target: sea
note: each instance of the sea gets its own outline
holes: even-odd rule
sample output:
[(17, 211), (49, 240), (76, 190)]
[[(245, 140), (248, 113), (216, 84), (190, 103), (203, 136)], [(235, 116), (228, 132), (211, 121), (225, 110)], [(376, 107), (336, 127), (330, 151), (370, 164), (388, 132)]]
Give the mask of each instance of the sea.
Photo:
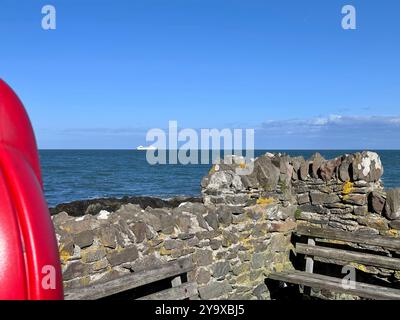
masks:
[[(150, 165), (146, 159), (146, 151), (130, 150), (39, 150), (46, 198), (50, 207), (63, 203), (79, 200), (92, 199), (104, 197), (145, 196), (152, 196), (162, 198), (170, 198), (176, 196), (200, 196), (200, 181), (208, 172), (212, 165), (206, 164), (182, 164)], [(386, 188), (400, 187), (400, 150), (375, 150), (380, 155), (384, 168), (383, 182)], [(326, 159), (331, 159), (343, 154), (357, 152), (357, 150), (255, 150), (255, 156), (259, 156), (268, 152), (278, 152), (285, 153), (291, 156), (302, 156), (308, 158), (317, 151)]]

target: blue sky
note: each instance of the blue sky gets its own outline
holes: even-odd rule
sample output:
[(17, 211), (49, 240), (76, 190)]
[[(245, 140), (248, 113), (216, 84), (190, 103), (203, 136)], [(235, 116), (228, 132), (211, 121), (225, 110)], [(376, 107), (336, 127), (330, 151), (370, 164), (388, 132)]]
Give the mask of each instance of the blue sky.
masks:
[[(295, 148), (336, 149), (363, 149), (400, 148), (400, 18), (400, 3), (396, 0), (345, 0), (264, 1), (248, 0), (47, 0), (0, 0), (0, 76), (16, 90), (30, 114), (40, 148), (132, 148), (145, 143), (145, 132), (150, 128), (167, 126), (169, 120), (177, 120), (180, 126), (186, 128), (256, 128), (256, 148), (277, 149)], [(57, 8), (57, 30), (45, 31), (41, 28), (41, 7), (48, 3)], [(357, 30), (342, 30), (341, 25), (341, 8), (348, 3), (357, 8)]]

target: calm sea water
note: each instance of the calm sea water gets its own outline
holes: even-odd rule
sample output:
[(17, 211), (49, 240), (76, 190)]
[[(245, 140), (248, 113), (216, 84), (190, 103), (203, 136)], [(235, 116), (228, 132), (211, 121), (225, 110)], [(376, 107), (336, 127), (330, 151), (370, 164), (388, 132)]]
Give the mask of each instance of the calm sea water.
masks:
[[(142, 151), (118, 150), (41, 150), (40, 154), (47, 201), (50, 206), (71, 201), (103, 197), (116, 197), (141, 195), (146, 196), (155, 196), (163, 198), (182, 195), (191, 196), (200, 196), (200, 184), (202, 177), (208, 173), (211, 165), (149, 165), (146, 160), (146, 152)], [(400, 151), (386, 151), (376, 151), (380, 154), (385, 170), (383, 180), (386, 188), (400, 187)], [(301, 155), (308, 159), (316, 150), (268, 150), (272, 152), (283, 152), (293, 156)], [(354, 150), (330, 150), (328, 151), (319, 151), (327, 160), (343, 154), (355, 152)], [(266, 150), (256, 150), (256, 156), (264, 154)]]

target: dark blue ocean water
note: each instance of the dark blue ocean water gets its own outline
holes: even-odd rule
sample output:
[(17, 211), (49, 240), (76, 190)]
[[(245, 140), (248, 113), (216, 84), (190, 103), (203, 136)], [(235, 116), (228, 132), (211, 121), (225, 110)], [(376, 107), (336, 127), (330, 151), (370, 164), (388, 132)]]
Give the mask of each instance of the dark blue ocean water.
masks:
[[(46, 198), (50, 206), (70, 201), (103, 197), (116, 197), (142, 195), (155, 196), (165, 198), (181, 195), (194, 196), (200, 195), (200, 183), (203, 176), (207, 174), (211, 165), (149, 165), (146, 160), (146, 152), (142, 151), (120, 150), (41, 150), (40, 155), (45, 187)], [(385, 171), (383, 179), (386, 188), (400, 187), (400, 151), (386, 151), (377, 151), (380, 155)], [(301, 155), (308, 159), (316, 150), (268, 150), (272, 152), (283, 152), (293, 156)], [(319, 151), (327, 160), (343, 154), (355, 152), (354, 150), (330, 150), (328, 151)], [(257, 150), (256, 156), (264, 154), (267, 150)]]

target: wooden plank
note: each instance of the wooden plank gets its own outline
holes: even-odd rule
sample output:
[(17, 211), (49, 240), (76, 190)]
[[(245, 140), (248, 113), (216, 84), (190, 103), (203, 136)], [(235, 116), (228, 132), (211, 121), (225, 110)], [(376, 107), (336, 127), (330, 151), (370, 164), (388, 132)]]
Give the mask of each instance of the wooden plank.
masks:
[[(400, 292), (400, 290), (387, 287), (379, 286), (379, 291), (382, 292), (392, 293), (394, 289), (394, 291), (395, 293)], [(323, 275), (314, 273), (313, 276), (313, 278), (323, 280), (321, 281), (326, 281), (326, 275)], [(360, 288), (365, 288), (365, 286), (372, 286), (366, 283), (358, 282)], [(305, 274), (301, 271), (295, 270), (294, 269), (292, 273), (303, 274), (301, 273)], [(338, 278), (332, 277), (334, 279), (339, 279), (341, 283), (342, 279), (343, 278)], [(342, 275), (345, 276), (345, 274)]]
[(65, 300), (93, 300), (102, 298), (125, 291), (165, 279), (191, 271), (193, 269), (192, 258), (185, 258), (177, 261), (161, 264), (159, 268), (152, 269), (130, 274), (117, 279), (106, 282), (107, 283), (96, 284), (89, 286), (76, 289), (65, 290)]
[[(306, 266), (305, 271), (309, 273), (313, 273), (314, 261), (312, 257), (307, 255), (306, 260)], [(309, 238), (308, 241), (308, 246), (313, 247), (311, 246), (315, 246), (315, 240), (311, 238)]]
[[(314, 265), (314, 261), (313, 257), (309, 256), (306, 256), (306, 262), (305, 271), (309, 273), (313, 273)], [(308, 238), (308, 245), (311, 246), (315, 246), (315, 240), (312, 238)], [(311, 288), (309, 287), (304, 287), (304, 289), (303, 289), (305, 294), (310, 295), (311, 293)]]
[(268, 276), (269, 279), (291, 283), (310, 287), (321, 290), (327, 290), (338, 293), (345, 293), (366, 298), (380, 300), (400, 300), (400, 290), (386, 288), (379, 286), (356, 282), (354, 288), (348, 287), (344, 287), (342, 283), (342, 279), (321, 275), (311, 274), (300, 271), (288, 271), (290, 272), (273, 273)]
[(371, 245), (374, 246), (398, 250), (400, 249), (400, 240), (399, 238), (380, 236), (379, 235), (373, 236), (361, 235), (339, 230), (337, 230), (330, 228), (321, 228), (304, 225), (301, 224), (297, 226), (296, 233), (300, 235), (310, 236), (318, 238), (327, 239), (346, 241), (359, 244)]
[(137, 300), (181, 300), (186, 299), (197, 296), (198, 295), (197, 284), (188, 282), (175, 287), (171, 288), (143, 297), (142, 297)]
[(358, 263), (370, 266), (373, 266), (385, 268), (393, 270), (400, 270), (400, 259), (393, 258), (371, 254), (362, 253), (344, 250), (337, 249), (318, 246), (312, 246), (300, 243), (296, 243), (296, 252), (310, 256), (315, 256), (341, 261), (348, 263), (351, 262)]
[(182, 277), (180, 276), (179, 276), (175, 277), (175, 278), (171, 280), (171, 283), (172, 287), (176, 287), (182, 284)]

